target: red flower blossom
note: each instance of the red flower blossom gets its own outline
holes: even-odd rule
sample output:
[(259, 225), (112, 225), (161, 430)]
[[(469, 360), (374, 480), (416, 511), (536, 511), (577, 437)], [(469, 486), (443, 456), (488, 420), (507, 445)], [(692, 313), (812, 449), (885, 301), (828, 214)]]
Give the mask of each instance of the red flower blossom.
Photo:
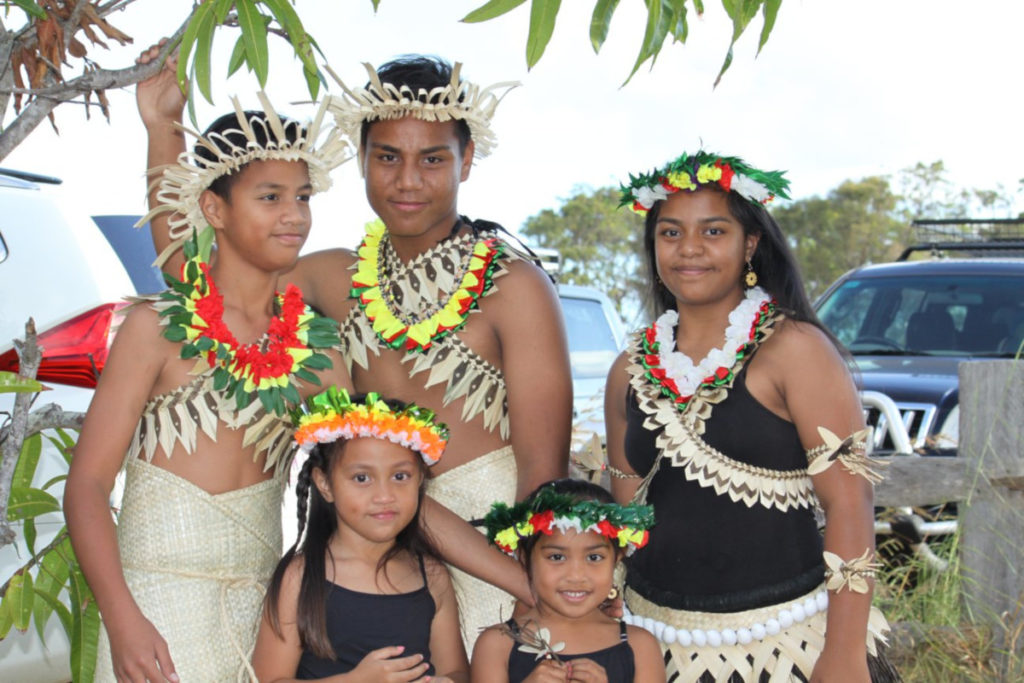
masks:
[(530, 517), (529, 522), (534, 528), (535, 531), (543, 533), (547, 535), (551, 535), (552, 531), (551, 527), (554, 519), (554, 514), (552, 510), (548, 510), (541, 513), (535, 513)]
[(606, 520), (602, 520), (596, 524), (602, 536), (604, 536), (614, 540), (618, 537), (619, 530)]

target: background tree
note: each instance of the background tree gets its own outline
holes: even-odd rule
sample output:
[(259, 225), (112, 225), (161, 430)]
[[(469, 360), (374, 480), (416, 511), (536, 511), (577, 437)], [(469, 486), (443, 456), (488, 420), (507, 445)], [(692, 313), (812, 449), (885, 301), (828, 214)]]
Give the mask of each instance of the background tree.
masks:
[(897, 256), (906, 243), (908, 224), (896, 214), (900, 197), (894, 193), (886, 177), (874, 176), (855, 181), (846, 180), (824, 197), (812, 197), (773, 208), (772, 213), (790, 240), (801, 269), (806, 287), (812, 298), (818, 295), (841, 274), (864, 263), (891, 260)]
[(641, 268), (643, 220), (631, 211), (618, 208), (620, 191), (612, 186), (597, 189), (580, 188), (556, 210), (546, 209), (527, 219), (521, 231), (533, 245), (558, 250), (562, 260), (559, 281), (569, 284), (593, 287), (603, 291), (615, 304), (621, 316), (628, 320), (633, 316), (639, 303), (638, 293), (642, 286)]

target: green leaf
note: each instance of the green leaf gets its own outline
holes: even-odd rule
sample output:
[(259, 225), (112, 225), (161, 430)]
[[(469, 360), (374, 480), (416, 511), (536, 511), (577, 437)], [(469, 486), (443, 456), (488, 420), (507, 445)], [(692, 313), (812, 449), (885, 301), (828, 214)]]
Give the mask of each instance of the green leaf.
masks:
[(713, 87), (716, 87), (719, 83), (722, 77), (731, 64), (733, 57), (733, 50), (731, 44), (730, 47), (724, 60), (720, 70), (714, 82)]
[(25, 439), (22, 445), (20, 454), (17, 461), (11, 482), (12, 487), (26, 488), (31, 486), (40, 457), (42, 445), (42, 436), (37, 433)]
[(0, 374), (0, 393), (28, 393), (41, 391), (45, 388), (41, 383), (34, 379), (23, 377), (14, 372), (2, 371)]
[(195, 9), (182, 37), (179, 52), (178, 65), (176, 75), (179, 86), (183, 92), (189, 91), (190, 87), (189, 72), (189, 58), (194, 48), (201, 25), (205, 18), (213, 13), (213, 3), (200, 3)]
[(525, 2), (525, 0), (490, 0), (482, 6), (472, 11), (460, 20), (465, 23), (476, 23), (490, 20), (508, 12), (517, 7)]
[(326, 82), (324, 75), (318, 68), (312, 71), (303, 68), (303, 75), (306, 81), (308, 90), (311, 97), (315, 100), (318, 96), (321, 85)]
[(635, 63), (629, 75), (623, 85), (627, 84), (643, 63), (649, 59), (655, 59), (667, 35), (669, 24), (671, 19), (670, 12), (664, 12), (664, 0), (647, 0), (648, 10), (648, 19), (643, 42)]
[(73, 447), (75, 444), (77, 439), (71, 436), (66, 429), (62, 428), (58, 428), (54, 430), (57, 434), (63, 443), (66, 449)]
[(526, 54), (527, 68), (530, 69), (540, 60), (553, 33), (558, 12), (559, 12), (561, 0), (532, 0), (530, 20)]
[(673, 42), (685, 43), (688, 34), (687, 15), (687, 0), (669, 0), (667, 9), (669, 9), (671, 13), (669, 21), (669, 31), (673, 36)]
[(373, 6), (374, 12), (376, 13), (379, 7), (379, 1), (381, 0), (371, 0), (371, 2)]
[(245, 62), (245, 55), (244, 38), (241, 35), (236, 42), (229, 60), (228, 69), (228, 77), (234, 74)]
[(46, 513), (60, 511), (60, 505), (56, 498), (50, 494), (39, 489), (22, 487), (12, 487), (9, 501), (8, 514), (8, 520), (13, 521), (33, 518)]
[(595, 53), (598, 53), (606, 40), (611, 19), (619, 3), (619, 0), (598, 0), (595, 5), (591, 20), (590, 31), (590, 40)]
[(34, 548), (37, 535), (37, 532), (34, 518), (29, 518), (23, 524), (23, 533), (26, 545), (30, 555), (35, 556), (35, 548)]
[(52, 486), (56, 484), (67, 480), (67, 474), (60, 474), (62, 475), (57, 475), (48, 480), (40, 488), (43, 490), (48, 490)]
[(99, 612), (86, 583), (80, 572), (75, 572), (70, 583), (72, 626), (70, 637), (71, 645), (71, 663), (72, 677), (74, 681), (92, 681), (94, 676), (100, 624)]
[(294, 405), (298, 405), (302, 403), (302, 400), (295, 386), (290, 383), (283, 387), (282, 390), (283, 398), (287, 401)]
[(237, 0), (236, 9), (239, 25), (245, 44), (246, 60), (254, 72), (261, 88), (265, 87), (269, 69), (269, 51), (267, 41), (267, 26), (264, 15), (259, 12), (253, 0)]
[(762, 8), (764, 19), (764, 23), (760, 37), (757, 55), (759, 55), (762, 49), (766, 43), (775, 23), (782, 0), (765, 0)]
[[(37, 599), (33, 607), (33, 618), (40, 640), (44, 640), (44, 631), (46, 623), (53, 612), (57, 612), (66, 633), (70, 635), (72, 627), (70, 613), (59, 599), (69, 575), (70, 569), (58, 546), (45, 554), (40, 563), (40, 567), (35, 580), (35, 591)], [(61, 545), (68, 543), (66, 535)]]
[[(290, 42), (303, 65), (304, 70), (315, 75), (318, 70), (313, 55), (312, 48), (313, 42), (306, 32), (299, 16), (288, 0), (263, 0), (264, 4), (268, 7), (280, 26), (284, 29)], [(315, 87), (319, 89), (319, 81)], [(307, 73), (307, 82), (310, 80)], [(313, 90), (311, 85), (311, 95)]]
[(56, 613), (66, 634), (70, 638), (73, 631), (73, 622), (70, 610), (57, 596), (40, 591), (37, 585), (33, 618), (40, 640), (44, 642), (45, 625), (51, 614)]
[(8, 634), (13, 624), (13, 619), (11, 616), (8, 604), (5, 600), (0, 600), (0, 640), (3, 640)]
[(32, 615), (32, 604), (34, 600), (34, 589), (31, 575), (26, 572), (12, 576), (3, 600), (6, 604), (14, 627), (20, 631), (27, 631)]
[(48, 16), (45, 10), (32, 0), (13, 0), (14, 4), (22, 9), (31, 17), (45, 21)]
[[(211, 58), (213, 38), (218, 24), (215, 11), (208, 11), (200, 25), (197, 35), (193, 59), (193, 68), (194, 80), (204, 98), (213, 105), (211, 79)], [(217, 3), (209, 3), (215, 9)]]
[(214, 9), (213, 11), (218, 24), (223, 24), (226, 20), (231, 9), (234, 3), (234, 0), (214, 0)]

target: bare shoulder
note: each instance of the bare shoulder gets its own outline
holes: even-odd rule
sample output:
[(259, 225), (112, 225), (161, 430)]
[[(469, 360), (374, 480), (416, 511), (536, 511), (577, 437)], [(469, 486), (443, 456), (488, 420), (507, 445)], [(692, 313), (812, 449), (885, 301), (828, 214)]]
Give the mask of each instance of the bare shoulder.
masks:
[(665, 673), (664, 662), (661, 645), (649, 631), (636, 626), (627, 626), (628, 643), (633, 652), (636, 670), (635, 681), (645, 683), (663, 683), (665, 679)]
[(555, 287), (547, 273), (534, 263), (521, 259), (511, 259), (506, 266), (507, 273), (494, 281), (499, 292), (512, 292), (516, 298), (543, 295), (554, 296), (556, 292)]
[(828, 368), (835, 370), (845, 368), (845, 364), (840, 353), (826, 333), (815, 325), (807, 322), (786, 319), (779, 324), (772, 335), (764, 344), (758, 355), (762, 356), (762, 360), (776, 366), (790, 369), (800, 367), (806, 371), (821, 370)]
[(315, 252), (302, 256), (293, 268), (281, 276), (283, 281), (297, 285), (307, 296), (307, 300), (319, 307), (323, 306), (322, 298), (332, 292), (341, 292), (347, 295), (352, 273), (350, 268), (356, 261), (356, 254), (349, 249), (335, 248)]
[(427, 583), (432, 594), (437, 595), (444, 595), (452, 590), (451, 578), (447, 568), (442, 562), (435, 558), (430, 556), (425, 556), (423, 559)]
[(495, 624), (483, 629), (477, 637), (472, 654), (472, 661), (475, 665), (479, 658), (494, 661), (506, 661), (513, 645), (513, 640), (503, 631), (504, 624)]
[(137, 361), (151, 361), (156, 358), (178, 355), (178, 346), (163, 336), (164, 327), (160, 314), (144, 301), (129, 307), (125, 316), (118, 326), (111, 351), (112, 355), (125, 354), (121, 349), (127, 347), (131, 349), (131, 356)]

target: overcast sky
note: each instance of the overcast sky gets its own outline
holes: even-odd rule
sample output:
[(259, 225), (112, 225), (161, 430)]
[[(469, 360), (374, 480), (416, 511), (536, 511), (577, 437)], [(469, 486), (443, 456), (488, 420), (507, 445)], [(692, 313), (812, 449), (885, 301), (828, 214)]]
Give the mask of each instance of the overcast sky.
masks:
[[(687, 45), (667, 45), (652, 71), (645, 67), (623, 88), (643, 32), (643, 2), (621, 2), (602, 55), (594, 56), (587, 35), (593, 0), (564, 1), (553, 40), (540, 64), (527, 73), (524, 58), (529, 2), (498, 21), (466, 26), (457, 21), (484, 0), (382, 0), (375, 16), (370, 0), (303, 0), (298, 8), (334, 70), (351, 85), (366, 81), (360, 62), (379, 63), (404, 52), (425, 52), (464, 62), (463, 76), (484, 85), (503, 80), (523, 81), (500, 105), (494, 123), (500, 144), (492, 156), (478, 163), (459, 196), (462, 213), (495, 220), (516, 231), (532, 213), (555, 207), (577, 187), (608, 185), (701, 146), (770, 169), (788, 169), (795, 198), (824, 194), (844, 179), (894, 173), (919, 161), (943, 160), (957, 183), (972, 187), (1015, 189), (1024, 172), (1019, 97), (1024, 3), (1017, 0), (857, 0), (784, 0), (772, 37), (755, 60), (760, 16), (736, 47), (733, 64), (716, 90), (711, 88), (732, 31), (717, 0), (707, 0), (703, 19), (692, 18)], [(90, 214), (143, 212), (145, 137), (130, 91), (111, 93), (112, 119), (109, 125), (96, 115), (85, 123), (79, 105), (58, 107), (59, 138), (44, 123), (1, 165), (62, 177), (65, 202)], [(314, 227), (309, 246), (354, 245), (370, 213), (354, 163), (337, 170), (334, 189), (314, 201)], [(90, 54), (104, 67), (125, 66), (136, 52), (182, 21), (191, 0), (140, 0), (110, 21), (136, 39), (135, 46), (106, 53), (95, 48)], [(235, 38), (224, 36), (215, 47), (215, 107), (198, 107), (201, 126), (229, 107), (228, 96), (236, 93), (252, 107), (255, 80), (237, 76), (225, 82), (226, 60)], [(304, 115), (307, 110), (285, 104), (308, 98), (298, 69), (283, 43), (275, 48), (267, 91), (283, 110)]]

